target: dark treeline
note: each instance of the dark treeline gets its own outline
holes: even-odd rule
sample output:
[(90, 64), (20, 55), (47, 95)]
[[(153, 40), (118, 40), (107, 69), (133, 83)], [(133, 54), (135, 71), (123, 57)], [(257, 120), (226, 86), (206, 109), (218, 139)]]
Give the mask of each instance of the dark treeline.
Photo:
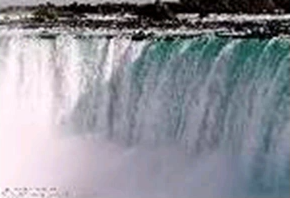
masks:
[[(45, 4), (41, 4), (37, 6), (23, 8), (27, 10), (31, 9), (38, 10), (38, 13), (47, 12), (48, 9), (59, 14), (67, 13), (76, 14), (90, 13), (101, 14), (122, 14), (126, 13), (136, 15), (140, 17), (144, 16), (153, 19), (161, 19), (168, 18), (172, 19), (176, 14), (183, 13), (198, 13), (202, 16), (205, 16), (209, 13), (290, 13), (290, 0), (181, 0), (178, 2), (161, 2), (160, 0), (156, 0), (155, 3), (140, 4), (126, 3), (127, 2), (119, 3), (106, 3), (93, 5), (89, 4), (80, 4), (75, 2), (68, 5), (58, 6), (48, 2)], [(10, 9), (7, 7), (6, 11)]]
[(183, 5), (187, 5), (191, 11), (202, 12), (228, 13), (272, 13), (277, 12), (277, 10), (281, 11), (282, 12), (290, 12), (290, 0), (180, 0), (180, 1)]
[(162, 10), (170, 11), (173, 13), (274, 13), (278, 11), (288, 13), (290, 12), (290, 0), (180, 0), (180, 2), (162, 2), (162, 3), (158, 0), (153, 4), (152, 3), (137, 5), (138, 4), (123, 3), (119, 3), (115, 4), (111, 3), (107, 3), (95, 5), (85, 4), (79, 4), (75, 2), (67, 6), (62, 6), (63, 10), (76, 12), (83, 13), (102, 13), (106, 14), (117, 13), (147, 14), (153, 14)]

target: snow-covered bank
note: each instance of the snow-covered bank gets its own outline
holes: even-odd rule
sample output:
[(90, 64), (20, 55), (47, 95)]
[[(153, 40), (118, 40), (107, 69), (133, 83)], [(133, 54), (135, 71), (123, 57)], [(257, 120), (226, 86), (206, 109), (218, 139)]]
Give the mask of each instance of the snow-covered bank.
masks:
[(159, 21), (145, 19), (141, 19), (133, 15), (123, 14), (125, 15), (112, 15), (86, 14), (80, 17), (64, 17), (60, 18), (56, 21), (47, 21), (41, 22), (33, 20), (33, 15), (29, 12), (16, 13), (0, 13), (0, 24), (2, 29), (9, 29), (13, 28), (20, 29), (37, 29), (42, 32), (43, 30), (51, 32), (59, 31), (76, 32), (93, 32), (94, 35), (117, 36), (133, 36), (137, 39), (141, 39), (150, 37), (169, 36), (181, 36), (185, 37), (190, 36), (194, 36), (199, 34), (211, 32), (215, 34), (226, 36), (251, 37), (257, 37), (262, 38), (267, 37), (273, 37), (283, 35), (290, 35), (290, 14), (277, 15), (261, 14), (257, 15), (235, 14), (209, 14), (207, 17), (201, 18), (196, 14), (180, 14), (176, 16), (176, 19), (170, 19)]

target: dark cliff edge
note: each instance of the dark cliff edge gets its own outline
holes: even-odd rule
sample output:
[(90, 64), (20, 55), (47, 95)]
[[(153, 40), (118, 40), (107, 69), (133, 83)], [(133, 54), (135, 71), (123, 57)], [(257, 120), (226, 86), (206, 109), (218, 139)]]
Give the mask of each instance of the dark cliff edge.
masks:
[(261, 6), (257, 9), (252, 8), (248, 10), (242, 7), (240, 11), (235, 7), (231, 6), (225, 7), (224, 4), (212, 4), (212, 6), (205, 6), (209, 0), (205, 0), (203, 4), (191, 4), (184, 0), (179, 3), (168, 2), (164, 3), (157, 1), (152, 4), (133, 4), (125, 3), (113, 4), (109, 3), (94, 5), (73, 3), (69, 5), (57, 6), (51, 3), (41, 4), (36, 6), (16, 7), (18, 6), (3, 8), (0, 11), (0, 28), (44, 29), (42, 36), (46, 38), (54, 37), (46, 30), (53, 29), (66, 29), (82, 31), (88, 30), (95, 31), (102, 31), (105, 36), (112, 37), (118, 35), (128, 35), (135, 40), (141, 40), (147, 38), (164, 37), (168, 39), (192, 37), (207, 32), (211, 32), (218, 36), (246, 38), (269, 38), (283, 35), (290, 36), (290, 19), (289, 8), (285, 9), (276, 6)]

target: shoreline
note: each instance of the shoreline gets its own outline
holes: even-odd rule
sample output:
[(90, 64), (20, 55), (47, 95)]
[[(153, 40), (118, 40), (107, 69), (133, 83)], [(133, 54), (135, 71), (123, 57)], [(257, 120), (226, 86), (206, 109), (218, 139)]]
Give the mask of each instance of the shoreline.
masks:
[[(73, 32), (73, 31), (80, 32), (84, 31), (89, 32), (96, 32), (105, 36), (112, 37), (124, 35), (139, 40), (163, 36), (168, 37), (180, 37), (185, 38), (207, 33), (212, 33), (218, 36), (228, 37), (251, 38), (259, 38), (261, 39), (282, 36), (290, 37), (290, 14), (273, 13), (243, 14), (226, 14), (208, 13), (205, 17), (198, 13), (177, 13), (173, 14), (163, 9), (162, 5), (151, 4), (151, 9), (159, 8), (160, 11), (146, 15), (129, 12), (119, 12), (105, 13), (102, 11), (99, 13), (93, 13), (64, 11), (64, 6), (57, 6), (48, 4), (31, 7), (20, 7), (16, 9), (12, 9), (0, 10), (0, 29), (20, 29), (43, 30), (43, 35), (47, 34), (47, 38), (55, 30)], [(162, 18), (155, 18), (157, 16)]]
[(290, 19), (282, 20), (257, 20), (252, 16), (253, 20), (239, 21), (213, 20), (209, 21), (209, 19), (193, 21), (187, 25), (181, 24), (144, 24), (144, 22), (140, 28), (136, 23), (132, 25), (131, 22), (108, 21), (102, 20), (88, 20), (74, 21), (66, 20), (59, 22), (50, 22), (38, 23), (27, 20), (19, 20), (6, 22), (2, 23), (0, 19), (0, 28), (3, 30), (38, 30), (44, 37), (62, 32), (76, 32), (76, 34), (81, 34), (85, 32), (88, 34), (98, 35), (112, 37), (124, 36), (131, 37), (136, 40), (139, 40), (158, 37), (177, 37), (188, 38), (197, 36), (203, 34), (213, 34), (217, 36), (227, 37), (248, 38), (257, 38), (264, 39), (282, 36), (290, 37)]
[(138, 41), (147, 40), (154, 41), (163, 40), (172, 41), (180, 39), (189, 39), (196, 38), (202, 36), (211, 36), (224, 38), (241, 39), (257, 39), (262, 40), (277, 39), (285, 39), (290, 41), (290, 35), (281, 35), (269, 37), (260, 37), (248, 35), (241, 33), (228, 33), (222, 30), (218, 31), (208, 30), (193, 31), (189, 32), (170, 31), (165, 31), (150, 29), (146, 31), (127, 30), (125, 31), (101, 29), (95, 30), (83, 29), (79, 29), (47, 28), (30, 29), (8, 28), (0, 28), (0, 35), (6, 37), (10, 37), (14, 35), (20, 36), (19, 34), (25, 37), (35, 37), (43, 39), (54, 39), (60, 36), (65, 36), (67, 35), (77, 39), (98, 38), (115, 39), (113, 38), (122, 39), (128, 39), (134, 41)]

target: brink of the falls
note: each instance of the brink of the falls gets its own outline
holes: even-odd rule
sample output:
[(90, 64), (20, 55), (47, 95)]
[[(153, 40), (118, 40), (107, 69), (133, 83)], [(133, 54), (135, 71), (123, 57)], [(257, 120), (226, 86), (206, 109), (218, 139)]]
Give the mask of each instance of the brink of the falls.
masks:
[(261, 39), (243, 39), (223, 38), (207, 35), (199, 36), (189, 39), (133, 41), (125, 38), (109, 38), (94, 36), (77, 37), (72, 34), (64, 33), (48, 39), (42, 38), (35, 34), (24, 34), (20, 31), (0, 31), (0, 194), (5, 188), (53, 187), (68, 193), (68, 197), (136, 197), (185, 197), (290, 197), (290, 146), (289, 142), (290, 96), (290, 46), (289, 39), (283, 38)]

